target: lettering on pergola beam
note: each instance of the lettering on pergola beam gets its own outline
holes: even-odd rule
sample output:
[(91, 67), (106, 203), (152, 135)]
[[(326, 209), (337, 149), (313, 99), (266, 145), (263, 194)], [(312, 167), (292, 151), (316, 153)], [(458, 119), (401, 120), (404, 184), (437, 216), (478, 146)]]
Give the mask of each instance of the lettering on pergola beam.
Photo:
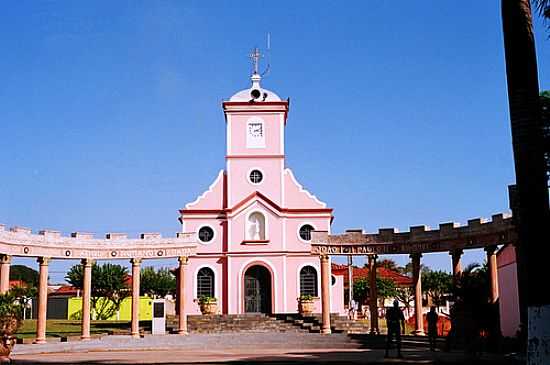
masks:
[(332, 235), (325, 231), (312, 231), (311, 254), (348, 255), (393, 254), (405, 254), (431, 252), (441, 252), (459, 249), (471, 249), (503, 244), (518, 244), (518, 238), (516, 229), (512, 217), (501, 214), (492, 215), (492, 220), (473, 219), (468, 221), (468, 225), (462, 226), (456, 223), (444, 223), (439, 225), (439, 229), (433, 231), (426, 226), (411, 226), (410, 231), (401, 233), (392, 228), (381, 228), (377, 234), (367, 234), (356, 230), (347, 232), (342, 234)]

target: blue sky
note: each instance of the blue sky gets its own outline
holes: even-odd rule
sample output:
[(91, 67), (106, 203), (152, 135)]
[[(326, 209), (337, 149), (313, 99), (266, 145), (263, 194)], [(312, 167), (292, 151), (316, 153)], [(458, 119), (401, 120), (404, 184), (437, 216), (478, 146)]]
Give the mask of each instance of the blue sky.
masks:
[[(176, 211), (207, 188), (224, 165), (225, 125), (220, 102), (248, 85), (250, 65), (247, 55), (253, 46), (264, 47), (266, 32), (271, 32), (271, 72), (262, 84), (292, 102), (286, 133), (287, 162), (303, 185), (335, 209), (334, 232), (360, 227), (372, 232), (383, 226), (407, 230), (410, 225), (426, 224), (435, 227), (442, 221), (462, 222), (508, 210), (507, 185), (514, 182), (499, 1), (420, 1), (397, 3), (388, 1), (326, 2), (231, 2), (179, 1), (10, 2), (0, 14), (0, 136), (0, 223), (59, 230), (67, 234), (73, 231), (91, 231), (100, 236), (109, 231), (139, 232), (158, 231), (170, 236), (180, 229)], [(540, 88), (550, 89), (550, 41), (540, 20), (536, 21)], [(447, 254), (426, 255), (424, 262), (438, 269), (450, 270), (450, 259)], [(64, 271), (75, 262), (55, 262), (51, 269), (52, 281), (63, 281)], [(465, 262), (484, 260), (482, 251), (466, 253)], [(397, 261), (404, 264), (408, 258), (398, 255)], [(29, 260), (16, 259), (18, 263), (36, 264)]]

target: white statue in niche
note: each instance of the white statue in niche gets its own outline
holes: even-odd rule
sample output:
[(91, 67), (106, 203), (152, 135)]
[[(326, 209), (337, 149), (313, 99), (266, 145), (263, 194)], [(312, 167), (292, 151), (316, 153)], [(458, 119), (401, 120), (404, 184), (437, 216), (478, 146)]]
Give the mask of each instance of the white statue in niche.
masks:
[(248, 217), (247, 226), (247, 240), (251, 240), (255, 241), (260, 240), (265, 240), (265, 217), (259, 212), (254, 212)]

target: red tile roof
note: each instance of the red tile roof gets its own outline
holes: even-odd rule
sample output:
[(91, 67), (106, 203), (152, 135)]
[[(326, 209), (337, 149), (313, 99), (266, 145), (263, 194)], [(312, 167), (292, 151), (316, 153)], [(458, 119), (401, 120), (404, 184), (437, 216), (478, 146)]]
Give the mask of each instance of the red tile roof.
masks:
[(52, 294), (57, 295), (76, 296), (80, 290), (75, 287), (68, 285), (63, 285), (53, 292)]
[[(51, 294), (55, 295), (76, 296), (77, 296), (79, 292), (79, 289), (73, 286), (69, 285), (63, 285), (56, 290)], [(126, 287), (131, 288), (132, 284), (132, 277), (131, 275), (127, 275), (125, 280), (124, 282), (126, 286)]]
[[(397, 286), (412, 286), (412, 278), (389, 269), (382, 267), (377, 267), (377, 273), (380, 277), (394, 281)], [(332, 264), (332, 273), (336, 275), (343, 275), (345, 284), (347, 283), (348, 268), (347, 265)], [(353, 266), (353, 279), (364, 278), (368, 278), (369, 273), (369, 269), (364, 267), (357, 267)]]
[(9, 286), (10, 288), (21, 287), (26, 287), (27, 285), (27, 283), (25, 281), (21, 280), (9, 280)]

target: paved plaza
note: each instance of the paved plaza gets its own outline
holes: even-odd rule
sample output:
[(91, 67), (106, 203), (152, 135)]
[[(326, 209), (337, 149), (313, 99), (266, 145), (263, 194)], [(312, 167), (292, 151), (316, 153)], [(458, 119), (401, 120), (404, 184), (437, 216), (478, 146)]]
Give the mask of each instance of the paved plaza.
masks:
[(345, 335), (335, 334), (328, 336), (317, 334), (287, 333), (223, 333), (221, 334), (194, 334), (187, 336), (149, 336), (139, 339), (134, 339), (129, 336), (110, 336), (90, 341), (60, 342), (35, 345), (17, 345), (12, 356), (14, 364), (184, 364), (209, 364), (225, 362), (241, 364), (266, 363), (278, 364), (297, 363), (364, 364), (489, 364), (516, 364), (513, 360), (501, 356), (483, 355), (478, 360), (473, 360), (460, 352), (430, 352), (423, 346), (405, 346), (403, 359), (385, 358), (379, 337), (371, 346), (363, 341), (354, 340)]

